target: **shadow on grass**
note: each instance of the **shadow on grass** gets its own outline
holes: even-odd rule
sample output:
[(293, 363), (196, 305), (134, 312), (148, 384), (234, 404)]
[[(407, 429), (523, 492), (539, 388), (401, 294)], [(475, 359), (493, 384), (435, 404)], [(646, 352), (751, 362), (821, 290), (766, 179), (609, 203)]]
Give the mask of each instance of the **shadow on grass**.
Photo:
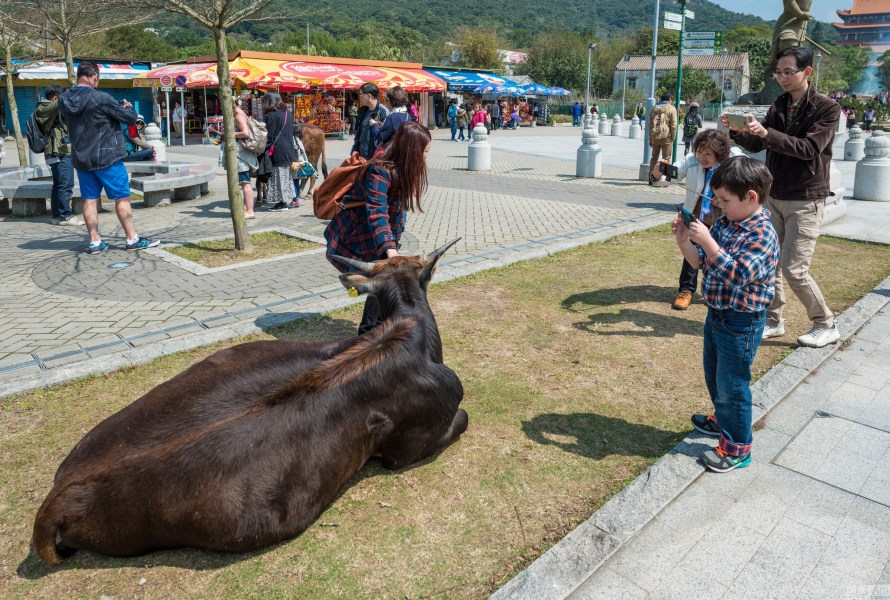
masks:
[[(661, 314), (636, 308), (622, 308), (617, 312), (595, 312), (589, 315), (587, 321), (578, 321), (572, 324), (574, 328), (585, 332), (608, 336), (623, 335), (646, 337), (673, 337), (679, 334), (695, 334), (701, 330), (701, 322), (678, 315)], [(564, 310), (575, 312), (583, 312), (589, 307), (609, 307), (650, 302), (667, 304), (672, 301), (676, 292), (674, 288), (651, 285), (641, 285), (618, 288), (610, 288), (570, 295), (561, 302)], [(632, 323), (636, 328), (610, 329), (612, 325)]]
[(586, 458), (601, 459), (610, 455), (637, 456), (649, 458), (659, 458), (683, 439), (686, 433), (663, 430), (646, 425), (631, 423), (623, 419), (588, 413), (555, 414), (551, 413), (538, 415), (529, 421), (522, 421), (522, 429), (527, 437), (538, 444), (554, 446), (563, 450)]

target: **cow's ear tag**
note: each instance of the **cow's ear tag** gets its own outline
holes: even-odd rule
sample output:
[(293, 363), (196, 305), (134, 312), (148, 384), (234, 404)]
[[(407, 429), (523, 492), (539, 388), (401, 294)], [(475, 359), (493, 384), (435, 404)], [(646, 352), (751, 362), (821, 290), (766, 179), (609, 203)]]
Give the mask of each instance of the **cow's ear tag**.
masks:
[(359, 292), (354, 286), (349, 288), (347, 293), (349, 297), (359, 297)]

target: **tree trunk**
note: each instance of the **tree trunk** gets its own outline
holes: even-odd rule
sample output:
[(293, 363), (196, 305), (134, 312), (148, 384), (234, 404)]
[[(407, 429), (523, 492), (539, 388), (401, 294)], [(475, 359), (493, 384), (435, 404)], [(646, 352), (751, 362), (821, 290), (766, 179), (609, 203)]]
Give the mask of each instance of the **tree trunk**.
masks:
[(20, 166), (28, 166), (27, 143), (23, 134), (19, 119), (18, 113), (17, 102), (15, 97), (12, 74), (13, 70), (11, 51), (11, 45), (7, 44), (5, 46), (6, 84), (7, 96), (16, 139)]
[(217, 72), (219, 83), (219, 96), (223, 118), (224, 133), (223, 137), (224, 149), (224, 162), (226, 173), (229, 203), (233, 225), (236, 250), (246, 253), (253, 251), (244, 217), (244, 207), (242, 194), (238, 179), (237, 151), (238, 151), (234, 128), (234, 115), (232, 99), (232, 89), (229, 68), (225, 30), (217, 27), (212, 30), (215, 39), (217, 58)]
[(66, 37), (63, 44), (64, 48), (64, 57), (67, 70), (69, 86), (75, 86), (77, 81), (73, 62), (73, 53), (70, 39)]

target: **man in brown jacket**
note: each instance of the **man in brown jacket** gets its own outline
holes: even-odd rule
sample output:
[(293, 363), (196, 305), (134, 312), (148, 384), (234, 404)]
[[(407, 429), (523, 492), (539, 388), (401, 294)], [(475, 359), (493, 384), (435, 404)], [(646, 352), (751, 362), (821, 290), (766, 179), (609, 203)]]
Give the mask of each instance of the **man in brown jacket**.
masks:
[[(652, 152), (650, 162), (650, 174), (659, 160), (659, 155), (669, 163), (671, 163), (673, 143), (676, 136), (678, 117), (675, 107), (671, 103), (674, 97), (668, 91), (661, 95), (660, 100), (651, 110), (648, 123), (649, 129), (649, 142)], [(654, 185), (650, 176), (649, 185)]]
[[(781, 245), (780, 268), (789, 286), (805, 307), (812, 326), (809, 332), (796, 338), (799, 345), (813, 347), (822, 347), (839, 340), (840, 336), (829, 308), (817, 284), (808, 271), (818, 236), (826, 198), (830, 195), (829, 174), (832, 157), (832, 145), (840, 116), (840, 107), (827, 97), (816, 92), (809, 80), (812, 73), (813, 52), (810, 48), (795, 46), (781, 51), (778, 55), (778, 65), (774, 76), (785, 91), (771, 106), (763, 122), (759, 123), (750, 116), (748, 127), (730, 127), (724, 114), (721, 118), (722, 124), (730, 129), (732, 140), (753, 153), (766, 149), (766, 164), (773, 176), (769, 199), (766, 204)], [(780, 276), (776, 281), (775, 298), (768, 310), (763, 339), (784, 336), (784, 323), (781, 316), (786, 299)]]

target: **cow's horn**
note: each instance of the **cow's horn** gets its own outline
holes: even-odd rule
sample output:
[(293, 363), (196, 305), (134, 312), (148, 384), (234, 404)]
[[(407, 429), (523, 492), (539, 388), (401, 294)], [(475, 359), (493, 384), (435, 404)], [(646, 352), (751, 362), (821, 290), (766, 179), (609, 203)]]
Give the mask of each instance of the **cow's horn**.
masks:
[(330, 257), (345, 264), (353, 267), (357, 269), (362, 273), (370, 275), (374, 268), (374, 264), (340, 256), (331, 253)]
[(426, 257), (427, 261), (432, 261), (436, 259), (442, 255), (462, 238), (459, 237), (449, 242), (443, 246), (437, 249), (430, 253)]

